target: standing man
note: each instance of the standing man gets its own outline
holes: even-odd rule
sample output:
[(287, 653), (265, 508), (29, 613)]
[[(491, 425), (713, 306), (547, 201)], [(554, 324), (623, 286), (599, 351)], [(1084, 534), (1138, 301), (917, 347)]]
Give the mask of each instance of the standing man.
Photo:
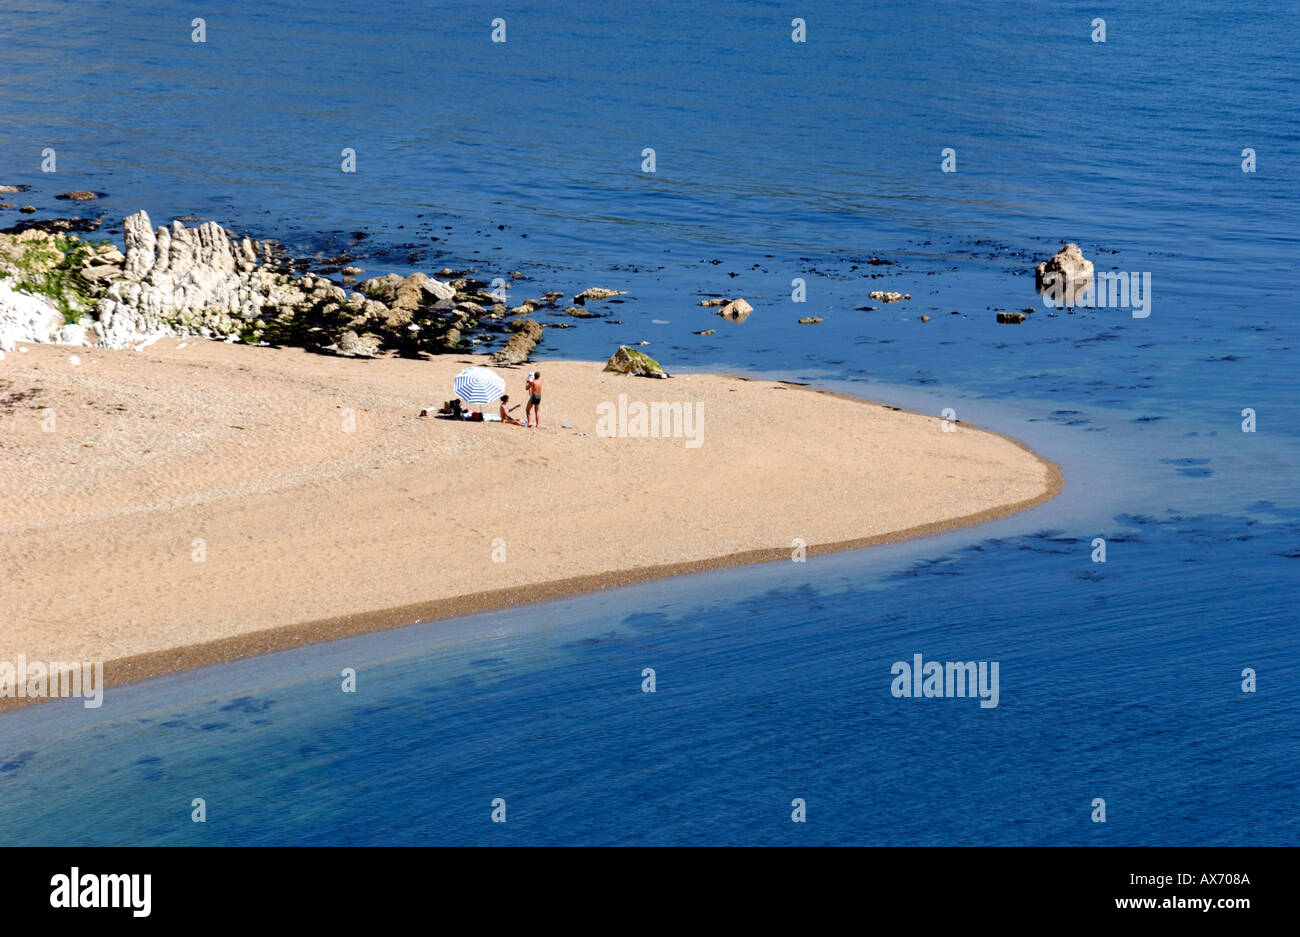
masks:
[(540, 379), (540, 372), (530, 372), (525, 385), (529, 398), (525, 410), (525, 425), (540, 428), (540, 408), (542, 387)]

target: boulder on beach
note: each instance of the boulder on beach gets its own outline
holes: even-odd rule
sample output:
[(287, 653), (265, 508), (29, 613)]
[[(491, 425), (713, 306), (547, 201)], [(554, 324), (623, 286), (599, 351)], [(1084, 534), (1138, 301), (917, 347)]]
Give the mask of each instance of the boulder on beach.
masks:
[(754, 311), (751, 305), (743, 299), (736, 299), (726, 304), (719, 310), (718, 315), (731, 321), (739, 323), (743, 323), (749, 316)]
[(1037, 265), (1035, 269), (1035, 285), (1040, 293), (1052, 290), (1062, 294), (1062, 298), (1075, 295), (1087, 288), (1094, 276), (1094, 265), (1084, 257), (1077, 243), (1070, 242), (1063, 245), (1057, 253), (1047, 260)]
[(654, 378), (668, 378), (669, 376), (657, 362), (644, 353), (625, 346), (620, 346), (618, 350), (612, 355), (603, 370), (609, 372)]
[(378, 354), (380, 343), (379, 337), (370, 332), (359, 336), (355, 331), (350, 330), (343, 333), (338, 342), (337, 353), (342, 356), (361, 357), (373, 357)]

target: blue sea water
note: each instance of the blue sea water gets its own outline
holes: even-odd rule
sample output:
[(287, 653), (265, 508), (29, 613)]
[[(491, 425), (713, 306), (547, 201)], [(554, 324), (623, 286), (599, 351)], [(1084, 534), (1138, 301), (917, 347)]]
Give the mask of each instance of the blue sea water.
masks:
[[(10, 1), (0, 11), (0, 183), (32, 187), (5, 200), (70, 212), (54, 195), (74, 187), (102, 191), (106, 226), (143, 207), (158, 221), (191, 214), (323, 258), (347, 250), (370, 273), (471, 265), (488, 277), (524, 271), (514, 291), (608, 286), (629, 291), (599, 318), (548, 335), (538, 357), (605, 357), (616, 344), (640, 341), (671, 370), (736, 370), (836, 389), (1005, 431), (1062, 465), (1067, 489), (1051, 504), (985, 526), (873, 550), (710, 573), (323, 645), (113, 690), (100, 711), (60, 702), (0, 716), (0, 843), (441, 843), (1296, 844), (1300, 752), (1296, 594), (1300, 540), (1295, 301), (1300, 120), (1295, 80), (1300, 8), (1290, 3), (884, 3), (852, 8), (818, 3), (480, 4), (209, 2), (199, 14), (163, 3)], [(1037, 303), (1031, 268), (1069, 238), (1103, 269), (1151, 272), (1154, 302), (1145, 320), (1119, 308), (1055, 314)], [(1000, 701), (894, 699), (889, 667), (918, 653), (932, 660), (999, 660)], [(720, 322), (698, 299), (743, 294), (758, 310), (742, 327)], [(862, 498), (901, 497), (925, 479), (890, 478)], [(866, 299), (875, 288), (911, 292), (913, 300), (888, 306)], [(1033, 307), (1025, 325), (996, 325), (994, 311)], [(341, 668), (358, 670), (358, 693), (340, 693)], [(339, 172), (342, 148), (356, 148), (358, 172)], [(192, 16), (206, 18), (207, 42), (190, 42)], [(507, 43), (489, 42), (495, 16), (507, 19)], [(790, 42), (791, 18), (807, 21), (807, 43)], [(40, 172), (43, 148), (56, 148), (58, 173)], [(208, 823), (190, 822), (193, 798), (206, 799)], [(1091, 562), (1093, 537), (1107, 539), (1107, 563)], [(807, 823), (790, 822), (793, 798), (807, 801)], [(944, 147), (956, 150), (957, 173), (939, 171)], [(794, 277), (807, 281), (807, 303), (790, 302)], [(1093, 18), (1106, 18), (1106, 43), (1091, 42)], [(1241, 692), (1246, 667), (1258, 671), (1258, 692)], [(496, 797), (507, 802), (507, 823), (490, 822)], [(643, 148), (655, 149), (656, 173), (641, 172)], [(1242, 433), (1243, 409), (1255, 410), (1258, 432)], [(1106, 800), (1106, 823), (1092, 823), (1094, 797)], [(656, 670), (656, 693), (641, 692), (644, 668)], [(1244, 148), (1256, 151), (1257, 172), (1241, 171)]]

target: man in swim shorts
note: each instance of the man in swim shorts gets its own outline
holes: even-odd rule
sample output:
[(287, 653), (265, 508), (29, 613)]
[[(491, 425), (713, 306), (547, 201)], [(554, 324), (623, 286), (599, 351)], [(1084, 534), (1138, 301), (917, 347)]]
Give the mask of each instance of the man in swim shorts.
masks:
[(525, 409), (525, 426), (531, 426), (540, 427), (540, 408), (542, 387), (540, 379), (540, 372), (531, 372), (527, 380), (525, 387), (530, 396)]

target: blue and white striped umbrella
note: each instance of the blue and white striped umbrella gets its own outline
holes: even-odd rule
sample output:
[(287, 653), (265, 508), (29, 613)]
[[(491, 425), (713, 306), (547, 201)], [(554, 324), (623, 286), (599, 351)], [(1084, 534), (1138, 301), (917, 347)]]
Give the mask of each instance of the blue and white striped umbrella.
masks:
[(489, 369), (471, 365), (454, 378), (454, 394), (465, 403), (480, 404), (489, 404), (500, 398), (505, 392), (505, 379)]

